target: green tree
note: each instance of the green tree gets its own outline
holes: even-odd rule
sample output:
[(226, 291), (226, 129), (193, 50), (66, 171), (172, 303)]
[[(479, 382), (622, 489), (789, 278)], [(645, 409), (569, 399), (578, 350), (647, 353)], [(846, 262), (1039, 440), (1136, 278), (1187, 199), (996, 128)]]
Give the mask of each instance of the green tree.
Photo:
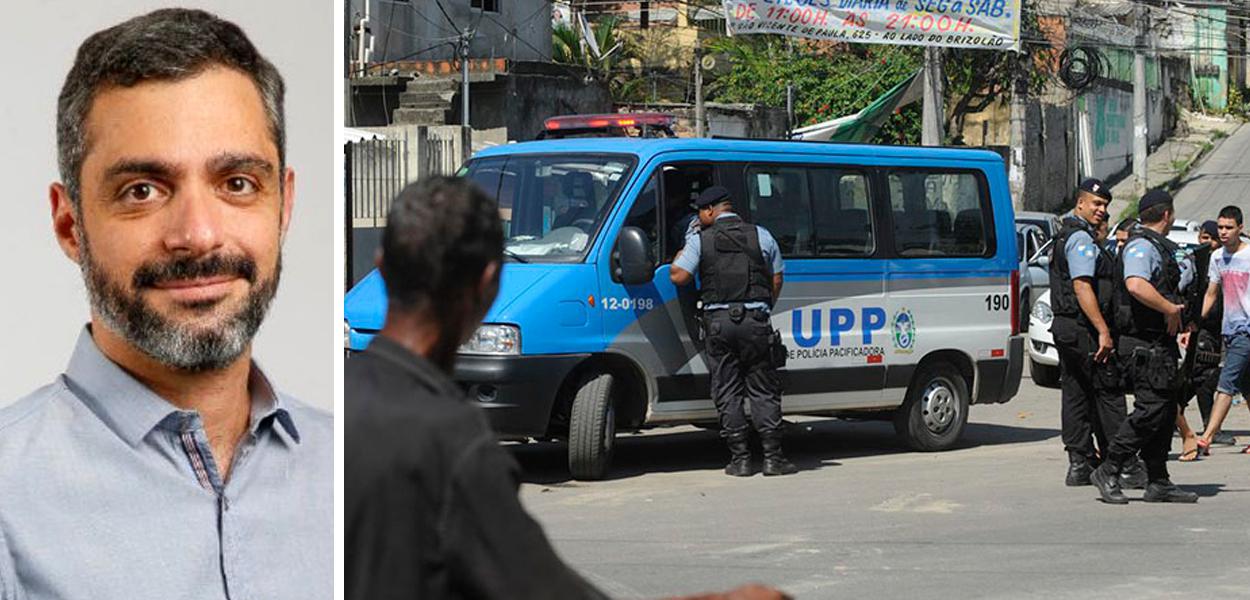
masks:
[[(916, 71), (921, 66), (921, 51), (916, 48), (878, 45), (849, 45), (786, 39), (781, 36), (757, 35), (716, 39), (709, 44), (709, 50), (728, 56), (731, 68), (709, 85), (709, 98), (719, 101), (757, 103), (772, 106), (785, 106), (787, 84), (794, 87), (795, 128), (855, 113)], [(919, 112), (908, 107), (891, 117), (882, 127), (875, 140), (882, 143), (918, 143), (920, 135)]]

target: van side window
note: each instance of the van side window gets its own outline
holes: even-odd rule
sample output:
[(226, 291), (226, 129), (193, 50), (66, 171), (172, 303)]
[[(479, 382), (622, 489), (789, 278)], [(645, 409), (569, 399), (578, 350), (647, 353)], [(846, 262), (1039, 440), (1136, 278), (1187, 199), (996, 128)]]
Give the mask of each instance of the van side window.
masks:
[(626, 218), (625, 225), (639, 228), (646, 234), (650, 242), (653, 257), (659, 256), (659, 241), (658, 186), (659, 172), (651, 176), (635, 200)]
[(664, 217), (665, 242), (660, 264), (670, 263), (675, 255), (684, 245), (686, 232), (691, 220), (695, 218), (695, 212), (689, 205), (705, 189), (714, 184), (714, 173), (711, 164), (668, 164), (662, 167), (662, 190)]
[(865, 174), (844, 169), (814, 168), (809, 171), (812, 181), (811, 188), (814, 192), (813, 205), (814, 249), (817, 256), (842, 257), (868, 256), (873, 253), (875, 246), (868, 180)]
[(901, 257), (925, 257), (934, 256), (957, 257), (985, 257), (988, 248), (986, 226), (990, 219), (987, 200), (988, 194), (980, 177), (970, 172), (941, 172), (910, 170), (889, 173), (888, 181), (894, 225), (895, 247)]
[(746, 170), (748, 206), (754, 222), (768, 230), (776, 240), (783, 256), (813, 256), (811, 200), (807, 178), (808, 168), (765, 165), (753, 165)]

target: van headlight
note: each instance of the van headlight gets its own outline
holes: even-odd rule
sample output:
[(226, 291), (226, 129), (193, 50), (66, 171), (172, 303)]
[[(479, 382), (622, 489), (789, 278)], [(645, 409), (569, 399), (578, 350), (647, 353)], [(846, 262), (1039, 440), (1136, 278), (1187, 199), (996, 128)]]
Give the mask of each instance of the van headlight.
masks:
[(1053, 318), (1053, 314), (1050, 305), (1043, 301), (1039, 301), (1034, 306), (1031, 312), (1033, 317), (1042, 323), (1050, 323)]
[(459, 352), (465, 354), (500, 355), (518, 355), (520, 351), (520, 333), (518, 327), (510, 325), (500, 325), (491, 324), (480, 326), (468, 341), (459, 348)]

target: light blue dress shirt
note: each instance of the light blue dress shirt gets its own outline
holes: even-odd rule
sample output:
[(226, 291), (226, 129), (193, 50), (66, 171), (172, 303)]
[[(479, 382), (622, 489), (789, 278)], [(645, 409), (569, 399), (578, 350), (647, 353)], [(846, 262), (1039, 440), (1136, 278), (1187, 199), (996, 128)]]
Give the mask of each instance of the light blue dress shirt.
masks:
[[(680, 255), (674, 261), (672, 266), (687, 271), (693, 275), (697, 275), (701, 254), (701, 237), (698, 230), (690, 229), (686, 235), (684, 247)], [(760, 226), (756, 225), (761, 250), (764, 260), (770, 263), (774, 275), (784, 273), (784, 262), (778, 245), (774, 238), (768, 230)], [(747, 309), (768, 311), (769, 307), (766, 303), (750, 302), (742, 305)], [(710, 304), (705, 306), (703, 310), (717, 310), (730, 308), (728, 304)], [(736, 217), (735, 213), (727, 212), (720, 215), (716, 219)]]
[(198, 412), (179, 409), (153, 393), (101, 353), (87, 330), (81, 334), (66, 372), (50, 384), (0, 411), (0, 600), (228, 599), (233, 600), (330, 599), (333, 592), (333, 430), (331, 417), (276, 392), (254, 364), (248, 381), (252, 398), (251, 423), (236, 452), (228, 480), (222, 482)]

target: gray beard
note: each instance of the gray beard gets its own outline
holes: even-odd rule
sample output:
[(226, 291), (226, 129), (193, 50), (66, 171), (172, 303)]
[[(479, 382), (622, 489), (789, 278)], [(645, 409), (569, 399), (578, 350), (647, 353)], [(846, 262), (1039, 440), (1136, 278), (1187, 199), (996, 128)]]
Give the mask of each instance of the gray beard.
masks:
[(198, 328), (175, 322), (163, 316), (145, 302), (137, 292), (131, 294), (107, 276), (92, 259), (86, 237), (82, 235), (80, 266), (92, 308), (107, 326), (132, 346), (162, 365), (189, 372), (200, 372), (223, 369), (233, 363), (248, 349), (264, 318), (277, 289), (281, 270), (280, 254), (272, 277), (252, 284), (243, 306), (214, 326)]

